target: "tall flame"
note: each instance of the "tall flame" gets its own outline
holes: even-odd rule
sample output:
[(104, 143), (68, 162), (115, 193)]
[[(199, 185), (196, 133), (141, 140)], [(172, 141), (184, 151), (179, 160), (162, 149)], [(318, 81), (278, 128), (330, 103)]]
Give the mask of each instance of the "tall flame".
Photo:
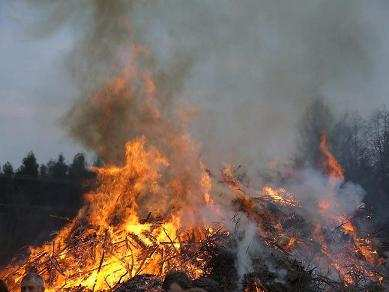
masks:
[[(27, 258), (19, 262), (12, 263), (0, 271), (0, 278), (4, 278), (12, 290), (17, 290), (22, 278), (33, 265), (45, 279), (48, 291), (79, 289), (96, 291), (111, 290), (124, 281), (136, 275), (147, 273), (162, 276), (172, 269), (184, 270), (194, 277), (201, 274), (208, 258), (198, 252), (201, 245), (216, 230), (204, 220), (201, 212), (207, 211), (216, 217), (222, 218), (230, 215), (230, 202), (218, 202), (215, 194), (211, 192), (213, 181), (200, 160), (197, 148), (183, 127), (171, 114), (171, 109), (167, 110), (170, 89), (163, 93), (154, 73), (147, 70), (140, 70), (133, 61), (122, 72), (95, 95), (87, 99), (74, 118), (89, 116), (72, 129), (74, 136), (86, 137), (82, 142), (87, 147), (93, 149), (110, 163), (108, 166), (94, 169), (97, 175), (98, 187), (85, 195), (85, 204), (74, 219), (63, 228), (50, 242), (37, 247), (31, 247)], [(337, 273), (342, 281), (349, 285), (358, 280), (358, 274), (377, 282), (383, 279), (370, 266), (380, 264), (381, 260), (368, 236), (362, 236), (350, 218), (338, 208), (337, 190), (344, 181), (344, 171), (329, 149), (328, 138), (324, 133), (320, 140), (320, 150), (323, 156), (322, 165), (329, 180), (329, 195), (314, 206), (319, 219), (307, 223), (307, 230), (293, 230), (290, 226), (289, 214), (305, 207), (296, 195), (282, 187), (264, 186), (256, 197), (237, 179), (230, 168), (223, 169), (221, 182), (228, 186), (231, 194), (230, 201), (239, 202), (241, 212), (245, 213), (246, 217), (257, 224), (257, 235), (269, 246), (288, 254), (314, 254), (316, 263)], [(327, 226), (337, 226), (348, 239), (339, 246), (334, 245)], [(149, 54), (140, 47), (134, 47), (135, 54)], [(264, 290), (261, 284), (257, 282), (256, 291)], [(124, 162), (121, 163), (124, 146)], [(162, 73), (161, 81), (167, 77)]]
[[(134, 45), (132, 49), (133, 57), (121, 73), (95, 94), (82, 101), (74, 110), (73, 120), (78, 122), (70, 127), (71, 133), (108, 162), (108, 166), (94, 169), (97, 175), (98, 189), (85, 195), (85, 204), (76, 217), (60, 231), (50, 242), (38, 247), (31, 247), (27, 258), (23, 261), (11, 264), (0, 271), (0, 277), (5, 279), (12, 290), (16, 290), (22, 278), (32, 266), (36, 266), (46, 282), (48, 291), (80, 287), (97, 291), (109, 289), (135, 275), (149, 273), (162, 276), (170, 269), (179, 268), (194, 276), (199, 274), (204, 261), (201, 257), (185, 258), (180, 249), (201, 245), (201, 241), (213, 231), (199, 220), (199, 208), (211, 204), (210, 192), (211, 182), (199, 159), (196, 147), (170, 109), (166, 109), (174, 87), (160, 88), (169, 76), (163, 72), (148, 70), (137, 64), (145, 59), (150, 62), (150, 52), (141, 46)], [(121, 148), (125, 149), (122, 163), (123, 152)]]
[[(165, 181), (161, 171), (169, 167), (169, 162), (156, 148), (147, 146), (146, 138), (138, 138), (126, 144), (126, 160), (123, 166), (108, 167), (97, 169), (99, 186), (95, 192), (86, 195), (87, 204), (73, 221), (60, 231), (56, 237), (49, 243), (37, 248), (31, 248), (28, 260), (19, 267), (10, 266), (1, 272), (0, 276), (7, 279), (11, 287), (16, 290), (18, 284), (31, 265), (37, 266), (44, 277), (49, 292), (79, 286), (95, 290), (111, 289), (119, 282), (141, 273), (148, 273), (162, 275), (172, 268), (184, 269), (192, 275), (197, 275), (202, 261), (193, 262), (181, 259), (179, 251), (184, 240), (179, 234), (182, 228), (179, 209), (170, 198), (174, 197), (175, 187), (174, 179)], [(160, 203), (156, 205), (142, 206), (154, 201)], [(139, 212), (148, 209), (149, 214)], [(204, 195), (209, 191), (204, 188)]]
[(320, 138), (320, 144), (319, 148), (321, 153), (323, 156), (323, 166), (330, 178), (333, 179), (343, 181), (344, 179), (344, 171), (342, 167), (330, 150), (329, 147), (328, 137), (327, 134), (323, 133)]
[(318, 208), (323, 217), (332, 221), (337, 227), (341, 229), (343, 233), (349, 235), (351, 239), (350, 245), (341, 247), (343, 249), (332, 248), (328, 241), (331, 239), (325, 236), (322, 226), (318, 222), (315, 226), (312, 236), (320, 242), (322, 252), (327, 258), (328, 263), (337, 271), (341, 279), (348, 285), (352, 285), (356, 281), (359, 274), (363, 274), (368, 277), (376, 278), (378, 281), (382, 281), (382, 277), (368, 270), (364, 262), (359, 260), (358, 257), (351, 256), (354, 252), (365, 261), (372, 265), (381, 265), (382, 261), (369, 238), (360, 236), (358, 228), (354, 225), (351, 218), (349, 218), (338, 209), (339, 202), (336, 193), (336, 189), (340, 183), (343, 183), (345, 178), (343, 168), (329, 149), (328, 138), (326, 134), (322, 134), (320, 140), (320, 150), (323, 157), (323, 166), (329, 178), (330, 188), (330, 193), (327, 198), (318, 201)]
[[(268, 246), (280, 248), (285, 253), (294, 255), (310, 264), (314, 263), (319, 271), (330, 273), (332, 278), (339, 280), (347, 286), (370, 282), (382, 283), (384, 277), (376, 270), (382, 263), (382, 259), (378, 254), (368, 234), (362, 235), (359, 229), (354, 223), (352, 218), (342, 209), (338, 191), (344, 181), (344, 171), (329, 148), (327, 136), (323, 135), (321, 139), (320, 150), (323, 156), (322, 164), (325, 171), (325, 177), (329, 180), (323, 188), (329, 192), (323, 196), (313, 200), (314, 203), (312, 207), (310, 201), (299, 201), (298, 196), (290, 193), (284, 188), (269, 186), (264, 186), (258, 197), (254, 197), (248, 189), (234, 177), (231, 168), (226, 168), (222, 173), (223, 180), (236, 195), (241, 209), (249, 219), (257, 223), (257, 233)], [(301, 230), (289, 226), (288, 219), (295, 223), (296, 213), (304, 215), (306, 211), (315, 213), (304, 217), (306, 226), (301, 226)], [(267, 206), (267, 202), (278, 205), (278, 211), (272, 212), (271, 207)], [(304, 228), (308, 235), (304, 234)]]

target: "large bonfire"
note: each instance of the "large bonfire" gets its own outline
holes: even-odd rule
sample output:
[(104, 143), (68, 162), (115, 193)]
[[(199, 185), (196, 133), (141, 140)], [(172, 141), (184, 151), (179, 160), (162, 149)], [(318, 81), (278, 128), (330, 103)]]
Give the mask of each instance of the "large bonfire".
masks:
[[(308, 268), (316, 267), (316, 273), (347, 286), (381, 283), (383, 279), (379, 272), (381, 260), (367, 232), (362, 233), (354, 222), (353, 213), (343, 211), (338, 193), (344, 184), (343, 170), (329, 150), (327, 138), (323, 133), (320, 148), (323, 158), (321, 166), (324, 188), (328, 194), (323, 197), (317, 197), (313, 194), (309, 203), (296, 193), (281, 185), (246, 186), (235, 174), (233, 167), (226, 167), (218, 174), (212, 174), (200, 160), (197, 148), (180, 123), (166, 116), (164, 100), (159, 99), (159, 82), (167, 76), (153, 74), (130, 64), (121, 74), (88, 100), (91, 115), (99, 116), (98, 126), (104, 133), (103, 138), (115, 137), (118, 119), (112, 120), (112, 113), (117, 113), (116, 105), (129, 106), (130, 111), (123, 111), (124, 123), (138, 124), (140, 128), (134, 129), (125, 145), (113, 145), (125, 148), (124, 162), (118, 163), (111, 147), (104, 147), (102, 142), (97, 152), (104, 157), (113, 158), (103, 167), (94, 169), (97, 176), (97, 188), (85, 195), (85, 204), (76, 217), (63, 228), (50, 242), (38, 247), (31, 247), (25, 258), (18, 258), (1, 270), (0, 277), (5, 279), (12, 290), (16, 290), (23, 276), (33, 267), (43, 276), (48, 291), (71, 290), (91, 290), (96, 291), (111, 290), (136, 275), (147, 273), (163, 277), (170, 269), (184, 270), (193, 277), (203, 274), (210, 258), (203, 247), (214, 235), (222, 233), (228, 237), (232, 230), (228, 223), (234, 213), (242, 214), (248, 221), (255, 224), (258, 242), (289, 259), (295, 259)], [(130, 113), (135, 110), (139, 112), (142, 120), (133, 121)], [(293, 224), (300, 219), (304, 219), (302, 224)]]

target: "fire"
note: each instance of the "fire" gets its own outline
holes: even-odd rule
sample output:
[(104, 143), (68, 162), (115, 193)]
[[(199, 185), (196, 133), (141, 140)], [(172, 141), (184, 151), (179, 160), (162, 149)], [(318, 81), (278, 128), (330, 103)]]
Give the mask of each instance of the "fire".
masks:
[(266, 199), (268, 199), (272, 201), (277, 204), (285, 206), (297, 206), (298, 202), (292, 194), (288, 193), (286, 189), (282, 188), (273, 188), (270, 186), (264, 186), (262, 190), (261, 195)]
[(255, 280), (250, 283), (243, 289), (243, 292), (266, 292), (266, 290), (260, 282), (256, 280)]
[(320, 144), (319, 148), (321, 153), (322, 154), (324, 159), (323, 162), (323, 167), (326, 171), (330, 178), (334, 180), (338, 180), (343, 181), (344, 179), (344, 171), (342, 167), (329, 149), (328, 136), (324, 133), (323, 133), (320, 138)]
[(107, 162), (107, 166), (93, 169), (97, 175), (97, 189), (85, 195), (85, 204), (76, 217), (68, 224), (49, 242), (38, 247), (31, 247), (25, 260), (11, 264), (0, 271), (0, 277), (5, 279), (12, 290), (16, 290), (22, 278), (33, 265), (44, 278), (48, 291), (54, 290), (82, 288), (96, 291), (110, 289), (136, 275), (146, 273), (162, 276), (171, 269), (184, 270), (194, 277), (200, 275), (206, 259), (201, 254), (188, 258), (193, 249), (200, 247), (203, 241), (219, 229), (201, 221), (200, 209), (218, 211), (211, 194), (212, 181), (198, 157), (197, 147), (170, 109), (166, 110), (174, 92), (181, 85), (169, 86), (164, 85), (170, 74), (143, 65), (155, 63), (148, 48), (138, 45), (133, 45), (130, 59), (121, 72), (98, 91), (85, 100), (75, 109), (74, 120), (84, 122), (69, 126), (72, 135), (77, 136), (86, 147), (92, 149)]
[[(381, 278), (381, 276), (370, 271), (366, 266), (365, 261), (373, 266), (382, 264), (382, 260), (379, 256), (371, 241), (368, 237), (360, 237), (358, 229), (346, 215), (339, 212), (336, 208), (339, 204), (336, 195), (336, 186), (344, 182), (344, 170), (329, 149), (329, 147), (327, 135), (323, 134), (320, 140), (320, 150), (324, 158), (323, 165), (329, 178), (329, 184), (331, 189), (328, 197), (318, 201), (318, 207), (319, 211), (325, 218), (329, 218), (333, 223), (338, 225), (343, 233), (348, 235), (351, 240), (349, 244), (345, 246), (340, 250), (332, 249), (329, 243), (329, 238), (324, 235), (320, 222), (316, 225), (312, 236), (320, 243), (322, 252), (327, 258), (329, 265), (335, 268), (341, 279), (348, 285), (352, 285), (356, 280), (353, 274), (363, 274), (374, 279), (379, 282)], [(364, 261), (360, 261), (357, 257), (351, 255), (356, 254), (363, 258)]]
[[(162, 276), (172, 269), (184, 270), (194, 277), (201, 275), (207, 260), (206, 256), (198, 254), (196, 249), (217, 229), (203, 221), (198, 208), (206, 208), (221, 219), (225, 214), (211, 191), (213, 182), (210, 174), (201, 164), (197, 184), (190, 183), (188, 189), (188, 177), (174, 171), (175, 162), (154, 146), (144, 137), (137, 137), (126, 144), (124, 164), (95, 168), (98, 178), (98, 186), (96, 190), (85, 195), (86, 204), (79, 212), (78, 216), (58, 233), (52, 241), (39, 247), (32, 247), (27, 259), (19, 263), (14, 263), (0, 271), (0, 277), (6, 279), (11, 289), (16, 290), (22, 278), (32, 265), (38, 268), (38, 272), (44, 277), (48, 291), (80, 289), (87, 291), (111, 290), (124, 281), (136, 275), (147, 273)], [(257, 225), (257, 233), (266, 245), (281, 251), (288, 255), (312, 255), (319, 268), (332, 270), (346, 286), (351, 286), (362, 277), (375, 282), (382, 282), (383, 277), (372, 268), (383, 263), (371, 239), (362, 235), (351, 219), (336, 209), (339, 204), (335, 188), (343, 182), (343, 171), (333, 155), (328, 149), (327, 140), (322, 138), (321, 149), (325, 158), (331, 160), (323, 163), (327, 167), (330, 190), (328, 197), (317, 202), (318, 219), (306, 223), (305, 229), (311, 228), (308, 239), (301, 231), (288, 227), (289, 216), (305, 205), (283, 187), (262, 186), (259, 196), (250, 195), (251, 191), (236, 178), (232, 168), (223, 169), (220, 182), (229, 187), (244, 214)], [(190, 260), (183, 250), (195, 250)], [(267, 291), (259, 283), (253, 291)], [(334, 243), (340, 233), (348, 238)], [(272, 204), (281, 207), (275, 212)], [(327, 226), (336, 226), (332, 231)], [(188, 193), (195, 197), (187, 197)]]
[[(28, 260), (20, 266), (10, 266), (1, 272), (1, 277), (7, 278), (12, 288), (16, 288), (22, 277), (31, 265), (39, 267), (39, 271), (44, 277), (49, 291), (57, 291), (61, 289), (79, 287), (95, 290), (110, 289), (120, 282), (140, 273), (148, 273), (158, 275), (162, 275), (172, 268), (186, 269), (191, 275), (196, 276), (200, 271), (201, 261), (194, 264), (180, 258), (180, 250), (182, 246), (184, 229), (181, 223), (180, 209), (167, 213), (160, 206), (169, 205), (169, 193), (174, 191), (170, 181), (165, 182), (161, 171), (169, 167), (169, 161), (154, 147), (148, 147), (145, 138), (138, 138), (126, 144), (126, 160), (124, 165), (120, 167), (109, 167), (97, 169), (100, 185), (95, 192), (86, 195), (87, 204), (73, 221), (62, 230), (58, 234), (51, 242), (36, 248), (31, 248)], [(159, 206), (145, 205), (153, 201), (151, 197), (158, 198)], [(196, 234), (206, 235), (208, 231), (200, 226), (203, 231)], [(204, 188), (204, 196), (208, 192)], [(149, 213), (143, 213), (147, 209)]]
[[(326, 172), (328, 193), (325, 197), (317, 199), (315, 216), (312, 217), (312, 222), (304, 228), (310, 228), (310, 237), (306, 238), (300, 230), (291, 228), (286, 224), (289, 211), (293, 219), (295, 213), (300, 208), (304, 210), (304, 202), (298, 200), (296, 196), (291, 194), (284, 188), (276, 188), (267, 185), (263, 187), (258, 198), (250, 195), (250, 190), (237, 180), (233, 175), (231, 168), (226, 168), (222, 173), (223, 180), (237, 196), (240, 207), (249, 219), (257, 223), (258, 234), (266, 244), (272, 247), (276, 246), (286, 254), (299, 254), (304, 258), (307, 254), (312, 256), (316, 265), (325, 272), (331, 271), (333, 278), (337, 278), (347, 286), (351, 286), (363, 279), (379, 283), (382, 282), (382, 276), (374, 269), (382, 264), (382, 260), (379, 256), (371, 239), (366, 235), (362, 235), (359, 229), (353, 222), (352, 218), (343, 213), (337, 192), (338, 188), (344, 181), (344, 172), (334, 155), (330, 152), (327, 137), (322, 135), (320, 149), (324, 157), (323, 166)], [(267, 205), (268, 201), (282, 207), (286, 214), (273, 213)]]
[[(377, 282), (383, 279), (372, 267), (382, 263), (371, 239), (362, 235), (349, 217), (338, 210), (337, 188), (344, 182), (344, 171), (329, 149), (328, 138), (324, 133), (320, 140), (320, 150), (324, 158), (322, 164), (329, 181), (329, 195), (314, 202), (315, 219), (304, 223), (302, 231), (293, 226), (299, 219), (297, 215), (304, 207), (304, 202), (297, 199), (299, 194), (289, 192), (286, 188), (267, 185), (251, 190), (237, 179), (231, 167), (222, 170), (220, 180), (214, 180), (200, 160), (196, 146), (184, 129), (160, 108), (166, 106), (167, 100), (159, 100), (160, 91), (159, 84), (151, 72), (140, 69), (131, 62), (122, 73), (89, 99), (86, 104), (90, 115), (98, 120), (92, 129), (93, 135), (85, 146), (92, 148), (109, 162), (108, 166), (93, 169), (97, 173), (98, 187), (93, 191), (85, 195), (85, 204), (76, 217), (60, 231), (50, 242), (37, 247), (31, 247), (25, 260), (12, 263), (0, 271), (0, 277), (5, 279), (12, 290), (17, 290), (22, 278), (33, 265), (45, 279), (47, 291), (54, 291), (78, 289), (96, 291), (111, 290), (135, 275), (148, 273), (163, 277), (171, 269), (184, 270), (193, 277), (200, 276), (209, 258), (198, 252), (202, 243), (220, 229), (209, 224), (202, 216), (201, 211), (207, 211), (222, 222), (230, 214), (223, 204), (236, 207), (237, 211), (244, 213), (248, 219), (256, 224), (258, 237), (268, 246), (289, 256), (312, 255), (319, 268), (335, 271), (342, 282), (351, 285), (362, 277)], [(220, 202), (213, 191), (215, 181), (222, 184), (228, 202)], [(332, 244), (339, 231), (347, 238), (340, 246)], [(254, 291), (267, 291), (259, 281), (253, 285)], [(134, 47), (135, 55), (149, 54), (141, 47)], [(124, 146), (124, 154), (116, 148)], [(117, 112), (116, 107), (127, 109)], [(328, 230), (328, 226), (335, 226), (334, 230)], [(227, 235), (227, 226), (222, 226)], [(135, 130), (133, 124), (139, 126)]]

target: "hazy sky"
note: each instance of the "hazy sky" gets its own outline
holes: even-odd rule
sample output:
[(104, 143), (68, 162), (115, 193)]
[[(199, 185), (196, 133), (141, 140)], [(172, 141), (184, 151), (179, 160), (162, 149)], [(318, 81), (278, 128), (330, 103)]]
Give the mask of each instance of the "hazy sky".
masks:
[[(183, 96), (198, 104), (201, 109), (200, 117), (194, 124), (195, 134), (211, 157), (227, 161), (239, 156), (247, 159), (255, 157), (277, 155), (290, 151), (294, 136), (293, 130), (307, 99), (314, 95), (320, 95), (329, 100), (335, 108), (348, 108), (368, 113), (372, 108), (389, 103), (389, 6), (386, 0), (365, 1), (361, 0), (246, 0), (182, 1), (155, 1), (153, 5), (140, 5), (131, 15), (134, 25), (141, 28), (145, 40), (161, 60), (172, 58), (177, 51), (192, 55), (194, 62)], [(40, 161), (46, 161), (61, 152), (69, 158), (82, 149), (69, 139), (60, 125), (59, 119), (70, 107), (78, 92), (66, 69), (66, 55), (71, 51), (75, 41), (75, 32), (80, 31), (85, 27), (65, 23), (61, 29), (44, 38), (34, 38), (26, 32), (26, 26), (38, 16), (28, 9), (22, 9), (12, 1), (0, 1), (0, 104), (0, 164), (8, 160), (17, 164), (26, 152), (33, 149)]]
[(58, 152), (62, 152), (68, 157), (72, 157), (75, 152), (79, 150), (67, 137), (60, 127), (58, 121), (65, 109), (67, 109), (74, 94), (71, 89), (68, 78), (64, 73), (62, 55), (68, 51), (73, 39), (65, 31), (49, 39), (41, 40), (35, 40), (27, 35), (20, 19), (23, 15), (18, 14), (11, 5), (6, 5), (5, 1), (1, 1), (0, 8), (0, 62), (1, 66), (0, 77), (0, 163), (3, 164), (7, 160), (17, 164), (28, 151), (33, 150), (41, 162), (57, 156)]

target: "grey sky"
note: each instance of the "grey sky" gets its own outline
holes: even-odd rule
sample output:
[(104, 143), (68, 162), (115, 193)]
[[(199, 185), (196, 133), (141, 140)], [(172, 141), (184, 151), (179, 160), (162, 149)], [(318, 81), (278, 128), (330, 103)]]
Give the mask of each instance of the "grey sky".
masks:
[(79, 149), (68, 139), (63, 131), (59, 126), (58, 120), (69, 105), (75, 93), (64, 70), (62, 55), (68, 51), (72, 44), (72, 38), (66, 31), (49, 39), (37, 40), (27, 35), (25, 24), (21, 19), (22, 15), (16, 13), (13, 6), (2, 3), (0, 7), (0, 61), (2, 69), (0, 73), (0, 163), (4, 163), (7, 159), (17, 165), (27, 151), (33, 150), (40, 161), (46, 161), (51, 158), (55, 158), (58, 152), (63, 152), (67, 157), (71, 157)]
[[(143, 41), (149, 45), (162, 62), (174, 58), (176, 53), (184, 52), (193, 58), (194, 64), (182, 98), (198, 105), (201, 113), (193, 123), (194, 134), (202, 144), (207, 158), (223, 162), (234, 160), (247, 161), (258, 158), (287, 155), (294, 147), (294, 129), (307, 99), (313, 95), (320, 95), (328, 99), (336, 109), (349, 109), (367, 113), (377, 106), (389, 103), (389, 29), (389, 6), (385, 0), (364, 1), (360, 0), (247, 0), (181, 1), (155, 1), (153, 5), (141, 5), (129, 14)], [(0, 74), (0, 164), (6, 160), (17, 163), (26, 151), (33, 150), (41, 161), (46, 161), (62, 151), (68, 158), (81, 149), (67, 137), (57, 120), (70, 108), (72, 101), (77, 95), (76, 87), (66, 71), (65, 57), (71, 50), (75, 41), (74, 32), (83, 28), (68, 23), (50, 37), (34, 39), (26, 34), (24, 24), (37, 16), (27, 9), (20, 10), (4, 1), (0, 6), (0, 60), (2, 67)]]

